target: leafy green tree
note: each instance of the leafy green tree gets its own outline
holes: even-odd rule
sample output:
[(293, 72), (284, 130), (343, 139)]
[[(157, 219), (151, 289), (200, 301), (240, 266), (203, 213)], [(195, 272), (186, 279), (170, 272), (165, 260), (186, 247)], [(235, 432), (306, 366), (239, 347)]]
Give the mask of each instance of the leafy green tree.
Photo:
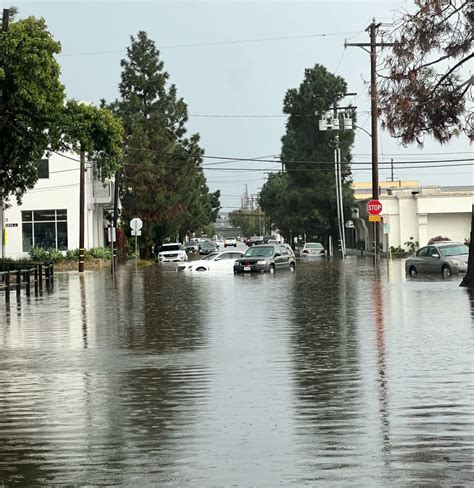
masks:
[[(392, 136), (399, 138), (404, 144), (414, 143), (423, 144), (423, 135), (430, 135), (441, 143), (446, 143), (454, 137), (464, 134), (472, 141), (474, 137), (472, 98), (473, 77), (469, 67), (474, 55), (472, 47), (473, 39), (474, 8), (471, 1), (461, 0), (414, 0), (417, 10), (412, 13), (405, 13), (397, 19), (388, 40), (397, 43), (385, 58), (387, 76), (380, 77), (379, 86), (379, 99), (383, 123)], [(474, 287), (474, 248), (472, 242), (472, 234), (474, 230), (474, 205), (471, 223), (471, 239), (467, 273), (462, 281), (461, 286)]]
[(28, 18), (10, 22), (8, 30), (0, 33), (0, 193), (0, 201), (4, 201), (13, 195), (20, 203), (22, 195), (36, 183), (38, 176), (38, 165), (46, 150), (57, 145), (59, 140), (57, 122), (60, 118), (64, 102), (64, 88), (60, 81), (60, 68), (55, 58), (61, 49), (60, 43), (55, 41), (47, 29), (44, 19)]
[(243, 235), (246, 236), (261, 235), (264, 229), (265, 215), (261, 208), (257, 208), (255, 209), (238, 209), (231, 212), (228, 214), (229, 221), (234, 228), (240, 228)]
[[(343, 78), (329, 73), (324, 66), (316, 64), (313, 68), (305, 70), (304, 79), (298, 89), (289, 89), (284, 99), (283, 112), (289, 115), (286, 127), (286, 132), (282, 138), (281, 160), (285, 165), (286, 171), (285, 175), (272, 176), (263, 187), (260, 199), (261, 207), (273, 218), (275, 225), (288, 235), (289, 231), (320, 236), (323, 240), (330, 235), (337, 240), (337, 216), (333, 145), (336, 135), (334, 131), (319, 131), (319, 117), (310, 114), (321, 114), (328, 111), (343, 98), (347, 90), (347, 85)], [(350, 187), (351, 175), (350, 166), (351, 152), (354, 136), (352, 131), (340, 131), (339, 136), (342, 163), (343, 189), (343, 196), (345, 215), (349, 216), (353, 199)]]
[(430, 134), (442, 144), (464, 132), (471, 140), (474, 136), (472, 106), (468, 102), (469, 95), (472, 91), (472, 75), (467, 67), (474, 57), (472, 46), (473, 36), (474, 9), (471, 2), (464, 0), (415, 0), (417, 11), (400, 15), (389, 35), (389, 40), (396, 43), (385, 59), (387, 76), (380, 77), (379, 88), (379, 100), (384, 125), (394, 137), (400, 138), (403, 143), (423, 142), (423, 134)]
[(62, 136), (61, 141), (61, 148), (77, 153), (84, 152), (89, 162), (94, 164), (95, 174), (102, 180), (109, 178), (121, 167), (122, 149), (124, 131), (121, 121), (108, 108), (98, 108), (93, 105), (70, 100), (66, 104), (61, 117), (62, 122), (61, 127)]
[(127, 135), (127, 149), (125, 159), (125, 172), (122, 190), (123, 213), (125, 217), (140, 217), (144, 222), (141, 244), (148, 252), (155, 243), (162, 242), (166, 237), (181, 238), (186, 234), (197, 230), (215, 220), (219, 207), (219, 192), (210, 195), (201, 166), (203, 151), (199, 145), (199, 136), (195, 134), (186, 139), (187, 106), (182, 98), (178, 98), (176, 86), (167, 84), (169, 77), (160, 58), (159, 50), (145, 32), (139, 32), (136, 37), (132, 36), (130, 45), (127, 50), (127, 57), (121, 61), (122, 70), (121, 81), (119, 85), (120, 99), (112, 104), (113, 110), (122, 117)]

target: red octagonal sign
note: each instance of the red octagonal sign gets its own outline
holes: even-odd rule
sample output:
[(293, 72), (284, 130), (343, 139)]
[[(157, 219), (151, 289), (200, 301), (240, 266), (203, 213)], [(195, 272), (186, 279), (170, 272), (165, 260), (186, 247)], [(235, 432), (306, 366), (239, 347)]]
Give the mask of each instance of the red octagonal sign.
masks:
[(367, 204), (367, 210), (370, 215), (379, 215), (382, 211), (382, 205), (380, 201), (378, 200), (370, 200)]

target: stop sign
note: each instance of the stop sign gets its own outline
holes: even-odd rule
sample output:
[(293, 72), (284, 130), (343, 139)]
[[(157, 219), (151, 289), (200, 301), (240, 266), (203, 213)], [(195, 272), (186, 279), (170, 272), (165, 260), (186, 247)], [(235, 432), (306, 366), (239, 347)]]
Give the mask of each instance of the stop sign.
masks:
[(382, 205), (380, 201), (378, 200), (370, 200), (367, 204), (367, 210), (370, 215), (379, 215), (382, 211)]

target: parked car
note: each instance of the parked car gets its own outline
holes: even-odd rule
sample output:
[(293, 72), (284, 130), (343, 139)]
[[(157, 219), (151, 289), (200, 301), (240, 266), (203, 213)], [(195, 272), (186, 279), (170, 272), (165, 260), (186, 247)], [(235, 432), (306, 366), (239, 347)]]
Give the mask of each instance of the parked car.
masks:
[(405, 263), (405, 269), (406, 273), (413, 277), (420, 273), (431, 273), (440, 274), (446, 278), (458, 273), (466, 273), (469, 250), (467, 245), (461, 243), (450, 241), (445, 242), (437, 242), (431, 245), (423, 247), (417, 251), (414, 255), (408, 258)]
[(223, 246), (224, 248), (224, 241), (218, 238), (216, 239), (213, 240), (213, 241), (216, 245), (218, 250), (220, 250)]
[(186, 252), (198, 252), (200, 247), (198, 242), (195, 240), (189, 240), (184, 246), (184, 250), (185, 248)]
[(306, 242), (300, 252), (300, 257), (304, 258), (307, 257), (324, 257), (326, 254), (324, 247), (321, 243), (315, 242)]
[(218, 248), (215, 243), (214, 243), (210, 241), (205, 241), (200, 244), (199, 254), (204, 255), (212, 253), (217, 251), (219, 249)]
[(233, 237), (226, 237), (224, 240), (224, 248), (228, 247), (230, 246), (237, 247), (237, 240)]
[(236, 251), (226, 251), (224, 252), (214, 252), (199, 260), (187, 263), (179, 264), (177, 270), (180, 271), (192, 272), (215, 271), (225, 271), (232, 272), (235, 260), (241, 257), (243, 253)]
[(259, 272), (268, 272), (273, 274), (278, 270), (286, 270), (295, 271), (295, 261), (293, 252), (288, 249), (286, 245), (267, 244), (269, 245), (256, 245), (248, 248), (244, 255), (235, 262), (234, 267), (234, 273)]
[(186, 261), (188, 260), (187, 254), (183, 246), (179, 243), (170, 243), (168, 244), (164, 244), (159, 248), (158, 253), (158, 260), (161, 262)]

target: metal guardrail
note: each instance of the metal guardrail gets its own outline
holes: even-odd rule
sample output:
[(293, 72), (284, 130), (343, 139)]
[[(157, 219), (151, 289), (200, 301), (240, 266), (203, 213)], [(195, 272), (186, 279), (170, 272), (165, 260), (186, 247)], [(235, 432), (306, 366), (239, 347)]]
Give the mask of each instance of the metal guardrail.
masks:
[(18, 269), (9, 269), (5, 271), (0, 271), (0, 292), (5, 291), (5, 299), (6, 303), (10, 303), (10, 295), (12, 291), (16, 292), (17, 301), (21, 300), (21, 290), (24, 289), (28, 299), (33, 288), (35, 296), (38, 296), (43, 289), (43, 283), (48, 290), (54, 286), (54, 270), (53, 263), (39, 263), (31, 266)]

